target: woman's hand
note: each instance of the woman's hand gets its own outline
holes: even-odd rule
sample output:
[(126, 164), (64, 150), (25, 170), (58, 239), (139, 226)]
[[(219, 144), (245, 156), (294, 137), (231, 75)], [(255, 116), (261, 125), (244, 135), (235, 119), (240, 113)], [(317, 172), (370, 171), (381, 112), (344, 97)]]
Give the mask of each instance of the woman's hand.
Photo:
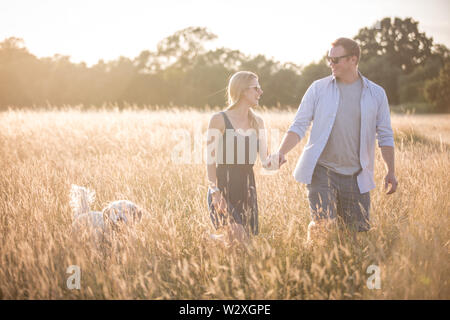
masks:
[(220, 191), (216, 191), (216, 192), (212, 194), (212, 203), (216, 211), (220, 213), (226, 214), (227, 210), (227, 205), (226, 201), (222, 195)]
[(286, 161), (284, 155), (278, 152), (270, 155), (269, 155), (263, 163), (263, 168), (265, 168), (267, 170), (278, 170)]
[(262, 160), (261, 159), (262, 167), (265, 169), (270, 170), (270, 164), (271, 164), (270, 160), (270, 156), (267, 156), (266, 159)]

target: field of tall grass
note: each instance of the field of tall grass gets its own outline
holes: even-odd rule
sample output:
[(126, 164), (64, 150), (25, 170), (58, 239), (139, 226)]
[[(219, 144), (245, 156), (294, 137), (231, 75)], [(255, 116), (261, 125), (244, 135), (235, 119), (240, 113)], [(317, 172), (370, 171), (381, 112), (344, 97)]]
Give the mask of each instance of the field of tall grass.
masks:
[[(310, 217), (305, 185), (295, 183), (292, 173), (306, 139), (287, 156), (288, 161), (275, 175), (264, 174), (259, 163), (255, 166), (260, 218), (260, 234), (254, 237), (246, 250), (239, 247), (226, 248), (219, 242), (210, 239), (209, 234), (214, 232), (206, 206), (206, 166), (198, 156), (202, 146), (193, 139), (206, 131), (210, 113), (190, 110), (150, 111), (141, 110), (107, 111), (82, 111), (70, 109), (49, 111), (4, 111), (0, 116), (0, 299), (450, 299), (450, 195), (450, 115), (392, 115), (396, 146), (396, 171), (399, 187), (395, 194), (387, 196), (382, 188), (385, 168), (377, 147), (375, 174), (377, 188), (371, 191), (371, 230), (354, 240), (341, 233), (334, 233), (325, 246), (307, 247), (304, 243)], [(71, 228), (72, 214), (69, 204), (69, 191), (72, 183), (96, 190), (97, 198), (92, 209), (99, 210), (111, 200), (130, 199), (150, 212), (137, 227), (115, 238), (110, 246), (98, 248)], [(280, 130), (280, 139), (293, 118), (294, 112), (260, 111), (269, 129)], [(180, 141), (174, 133), (179, 128), (191, 133), (191, 163), (178, 163), (172, 159)], [(79, 266), (81, 273), (80, 289), (67, 288), (68, 266)], [(368, 286), (371, 264), (378, 268), (381, 281), (378, 289)]]

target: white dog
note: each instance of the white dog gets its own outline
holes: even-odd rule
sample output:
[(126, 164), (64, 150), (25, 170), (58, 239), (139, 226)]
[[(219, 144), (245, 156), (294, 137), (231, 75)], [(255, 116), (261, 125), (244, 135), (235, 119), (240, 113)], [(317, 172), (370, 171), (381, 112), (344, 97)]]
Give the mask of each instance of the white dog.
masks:
[(78, 232), (85, 230), (94, 232), (94, 234), (97, 238), (101, 236), (106, 232), (109, 232), (111, 228), (120, 224), (130, 225), (136, 222), (139, 222), (146, 211), (141, 208), (129, 200), (119, 200), (111, 202), (101, 211), (91, 211), (90, 206), (95, 202), (95, 191), (90, 190), (87, 188), (75, 185), (72, 185), (70, 192), (70, 204), (73, 214), (73, 221), (72, 225), (73, 231)]

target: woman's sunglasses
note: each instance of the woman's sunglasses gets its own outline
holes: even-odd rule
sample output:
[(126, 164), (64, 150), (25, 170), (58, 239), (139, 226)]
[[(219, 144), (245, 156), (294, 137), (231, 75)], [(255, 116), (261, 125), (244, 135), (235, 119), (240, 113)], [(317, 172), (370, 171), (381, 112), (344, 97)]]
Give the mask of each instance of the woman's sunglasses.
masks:
[(255, 86), (251, 86), (247, 88), (253, 88), (254, 90), (258, 92), (260, 89), (262, 92), (261, 86), (259, 85)]
[(345, 55), (337, 57), (333, 57), (327, 56), (328, 63), (329, 62), (334, 64), (338, 64), (339, 63), (341, 58), (352, 56), (352, 54), (348, 54), (346, 55)]

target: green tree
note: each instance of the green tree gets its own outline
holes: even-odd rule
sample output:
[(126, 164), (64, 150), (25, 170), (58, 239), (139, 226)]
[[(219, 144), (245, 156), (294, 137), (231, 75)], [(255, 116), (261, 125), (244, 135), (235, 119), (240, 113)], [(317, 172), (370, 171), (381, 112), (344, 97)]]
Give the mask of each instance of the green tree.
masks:
[(324, 56), (320, 61), (316, 63), (314, 62), (306, 66), (301, 70), (300, 81), (298, 91), (298, 95), (299, 93), (301, 99), (308, 88), (314, 81), (319, 79), (330, 75), (331, 71)]
[(398, 81), (398, 96), (400, 104), (411, 102), (426, 102), (425, 94), (424, 89), (426, 80), (432, 79), (438, 76), (440, 71), (443, 67), (443, 63), (441, 57), (437, 55), (434, 55), (427, 59), (424, 64), (417, 67), (410, 73), (405, 75), (400, 75)]
[(398, 76), (402, 73), (401, 68), (397, 66), (392, 64), (389, 59), (385, 56), (375, 56), (369, 60), (360, 62), (359, 69), (363, 75), (384, 88), (391, 104), (396, 104), (399, 102), (398, 91)]
[(40, 95), (40, 82), (43, 79), (40, 61), (25, 48), (23, 39), (12, 37), (6, 39), (0, 43), (0, 106), (20, 106), (31, 105), (37, 103), (36, 97)]
[(450, 113), (450, 62), (447, 62), (443, 68), (442, 68), (438, 77), (434, 79), (427, 81), (425, 87), (425, 93), (427, 100), (433, 104), (435, 108), (433, 111)]
[(202, 54), (206, 51), (204, 46), (206, 42), (211, 41), (218, 37), (203, 27), (189, 27), (176, 32), (159, 42), (157, 46), (157, 52), (156, 54), (159, 59), (159, 64), (164, 68), (172, 65), (173, 63), (175, 68), (176, 67), (183, 69), (189, 66), (198, 55)]
[(265, 81), (264, 94), (268, 96), (268, 99), (264, 102), (269, 106), (274, 106), (278, 104), (281, 106), (286, 106), (297, 107), (301, 99), (303, 94), (300, 92), (302, 83), (302, 79), (300, 76), (301, 68), (294, 64), (288, 63), (285, 64), (276, 72)]
[(391, 64), (398, 67), (406, 73), (412, 72), (415, 66), (423, 64), (427, 58), (431, 55), (431, 50), (433, 43), (433, 39), (426, 36), (424, 32), (419, 32), (418, 27), (418, 23), (411, 18), (407, 18), (403, 20), (399, 18), (392, 19), (388, 17), (383, 19), (376, 26), (361, 28), (354, 39), (359, 42), (361, 49), (361, 59), (363, 62), (369, 60), (375, 56), (386, 56)]
[[(155, 52), (145, 50), (133, 59), (123, 57), (107, 62), (101, 60), (89, 69), (84, 63), (73, 64), (68, 56), (58, 55), (38, 59), (26, 49), (22, 39), (9, 38), (0, 43), (0, 107), (17, 106), (81, 104), (100, 106), (107, 103), (151, 105), (156, 104), (163, 106), (174, 104), (180, 106), (186, 105), (202, 107), (207, 104), (213, 106), (224, 106), (227, 81), (233, 73), (240, 70), (248, 70), (257, 73), (264, 92), (260, 103), (266, 106), (297, 106), (309, 85), (314, 81), (331, 74), (324, 56), (320, 61), (301, 67), (291, 63), (282, 64), (263, 55), (249, 56), (239, 51), (226, 48), (206, 50), (206, 43), (217, 37), (205, 28), (191, 27), (179, 31), (161, 41)], [(424, 80), (437, 78), (429, 83), (427, 97), (441, 109), (445, 103), (440, 102), (447, 91), (445, 76), (438, 72), (449, 59), (449, 50), (443, 45), (433, 45), (430, 56), (424, 48), (430, 44), (415, 34), (418, 24), (410, 20), (396, 20), (392, 23), (389, 18), (382, 21), (380, 30), (373, 28), (361, 29), (363, 54), (359, 68), (366, 76), (384, 87), (391, 103), (414, 101), (424, 101)], [(418, 40), (426, 44), (419, 44), (421, 54), (413, 55)], [(413, 61), (409, 70), (399, 57)], [(402, 39), (414, 39), (407, 44)]]

